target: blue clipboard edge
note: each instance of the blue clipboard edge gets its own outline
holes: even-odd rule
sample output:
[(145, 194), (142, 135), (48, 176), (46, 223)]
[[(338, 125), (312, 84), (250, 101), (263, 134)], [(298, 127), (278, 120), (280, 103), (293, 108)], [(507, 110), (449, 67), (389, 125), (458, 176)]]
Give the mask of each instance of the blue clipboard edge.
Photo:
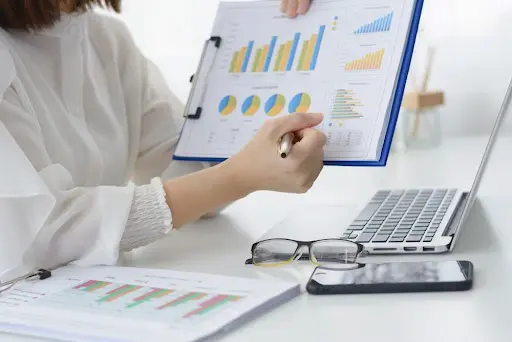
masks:
[[(424, 0), (415, 0), (415, 4), (408, 39), (406, 45), (400, 73), (397, 84), (392, 107), (380, 158), (378, 161), (324, 161), (324, 165), (337, 166), (362, 166), (381, 167), (386, 166), (393, 139), (407, 81), (411, 64), (419, 26)], [(225, 161), (228, 158), (208, 158), (188, 157), (173, 155), (173, 160), (184, 161), (195, 161), (216, 163)]]

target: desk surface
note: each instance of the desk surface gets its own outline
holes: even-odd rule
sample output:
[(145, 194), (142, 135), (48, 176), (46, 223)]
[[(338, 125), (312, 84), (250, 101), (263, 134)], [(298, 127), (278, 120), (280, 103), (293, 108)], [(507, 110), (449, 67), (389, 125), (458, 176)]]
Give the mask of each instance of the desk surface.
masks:
[[(386, 342), (409, 341), (421, 342), (442, 341), (460, 342), (483, 341), (511, 341), (507, 335), (512, 334), (509, 311), (511, 304), (512, 277), (509, 271), (512, 254), (507, 243), (512, 237), (509, 227), (512, 207), (512, 183), (508, 182), (512, 167), (510, 155), (512, 139), (500, 138), (492, 156), (479, 193), (479, 197), (454, 253), (434, 256), (392, 256), (367, 258), (367, 261), (465, 259), (472, 261), (476, 270), (473, 291), (454, 293), (387, 294), (330, 296), (314, 296), (307, 293), (224, 336), (224, 341), (318, 341), (364, 341), (377, 340)], [(308, 265), (261, 271), (255, 267), (244, 265), (250, 246), (264, 231), (273, 226), (298, 207), (339, 205), (352, 215), (380, 188), (421, 186), (444, 186), (470, 188), (486, 143), (485, 139), (470, 138), (447, 141), (437, 150), (410, 151), (392, 156), (387, 168), (358, 168), (326, 167), (311, 191), (304, 195), (269, 193), (256, 193), (230, 206), (218, 217), (197, 222), (148, 247), (133, 252), (126, 261), (127, 265), (192, 271), (258, 278), (277, 278), (306, 282), (312, 269)], [(34, 341), (24, 337), (12, 341)]]

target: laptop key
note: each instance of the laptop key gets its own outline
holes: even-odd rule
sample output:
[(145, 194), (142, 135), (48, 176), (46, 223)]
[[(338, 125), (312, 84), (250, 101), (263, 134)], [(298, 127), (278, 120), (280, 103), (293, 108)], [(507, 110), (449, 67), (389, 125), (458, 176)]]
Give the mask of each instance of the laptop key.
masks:
[(357, 240), (357, 242), (364, 243), (369, 242), (372, 238), (374, 235), (374, 233), (362, 233)]
[(379, 204), (368, 204), (360, 213), (356, 220), (365, 220), (367, 221), (371, 219), (374, 214), (380, 206)]
[(352, 223), (352, 225), (365, 225), (367, 224), (369, 220), (354, 220)]
[(405, 236), (406, 238), (407, 234), (395, 234), (397, 233), (393, 234), (392, 238), (401, 238), (405, 239)]
[(422, 235), (409, 235), (409, 236), (406, 241), (407, 242), (420, 242), (422, 238)]
[(433, 237), (426, 237), (422, 240), (425, 242), (431, 242), (433, 239)]
[(388, 240), (389, 236), (390, 235), (379, 235), (379, 234), (375, 236), (372, 240), (372, 242), (386, 242)]

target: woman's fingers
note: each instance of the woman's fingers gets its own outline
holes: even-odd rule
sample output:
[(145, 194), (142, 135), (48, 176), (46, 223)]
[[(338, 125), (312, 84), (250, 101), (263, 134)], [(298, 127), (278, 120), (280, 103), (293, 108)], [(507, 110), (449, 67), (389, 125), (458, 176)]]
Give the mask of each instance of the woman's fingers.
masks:
[(309, 9), (311, 4), (311, 0), (281, 0), (281, 4), (280, 8), (282, 13), (284, 13), (289, 17), (293, 18), (297, 16), (297, 14), (299, 14), (304, 15)]

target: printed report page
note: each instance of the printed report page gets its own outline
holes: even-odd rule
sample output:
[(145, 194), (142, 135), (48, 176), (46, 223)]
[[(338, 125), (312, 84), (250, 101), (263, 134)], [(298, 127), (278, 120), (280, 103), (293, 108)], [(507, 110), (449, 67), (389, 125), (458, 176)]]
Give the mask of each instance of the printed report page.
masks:
[(240, 150), (254, 135), (266, 120), (300, 112), (322, 112), (325, 120), (317, 127), (326, 133), (325, 160), (371, 160), (378, 159), (398, 75), (408, 34), (414, 4), (414, 0), (317, 0), (306, 15), (291, 19), (280, 13), (278, 1), (233, 2), (221, 3), (212, 34), (223, 38), (208, 71), (200, 119), (186, 121), (176, 155), (183, 157), (227, 158)]

